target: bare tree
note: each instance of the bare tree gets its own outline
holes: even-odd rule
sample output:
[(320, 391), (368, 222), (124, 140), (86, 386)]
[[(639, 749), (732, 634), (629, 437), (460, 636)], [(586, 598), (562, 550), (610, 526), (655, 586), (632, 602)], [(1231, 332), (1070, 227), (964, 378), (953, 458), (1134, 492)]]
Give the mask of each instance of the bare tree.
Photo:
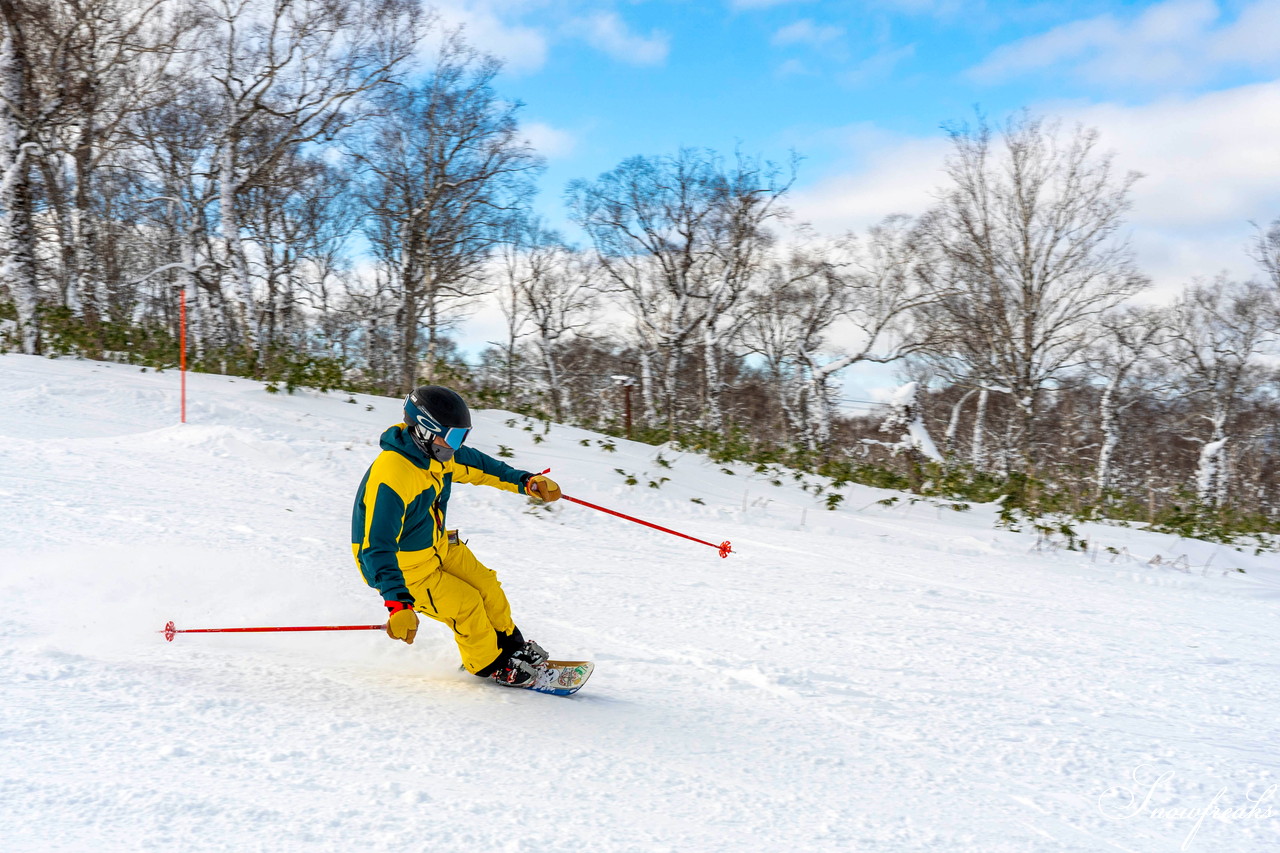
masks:
[(1202, 506), (1219, 506), (1227, 500), (1229, 491), (1228, 462), (1235, 417), (1244, 398), (1253, 391), (1262, 375), (1257, 355), (1276, 337), (1268, 327), (1269, 294), (1256, 282), (1241, 283), (1220, 277), (1212, 282), (1190, 286), (1171, 309), (1169, 338), (1164, 351), (1188, 397), (1200, 404), (1199, 420), (1208, 421), (1208, 438), (1194, 437), (1202, 445), (1196, 477), (1196, 494)]
[(312, 311), (323, 337), (337, 347), (347, 335), (350, 325), (346, 295), (353, 273), (353, 259), (349, 244), (360, 228), (359, 208), (356, 202), (352, 180), (345, 169), (316, 157), (301, 158), (300, 182), (290, 181), (290, 192), (287, 198), (285, 240), (299, 245), (297, 253), (301, 263), (292, 267), (290, 274), (293, 290), (290, 295)]
[[(500, 250), (501, 284), (499, 288), (501, 305), (508, 324), (508, 338), (504, 359), (505, 380), (509, 394), (513, 393), (517, 375), (522, 376), (522, 386), (545, 390), (554, 420), (564, 421), (573, 417), (573, 406), (563, 369), (564, 350), (577, 333), (590, 325), (598, 314), (597, 304), (600, 291), (594, 279), (598, 270), (590, 258), (566, 245), (559, 233), (552, 230), (538, 217), (526, 216), (513, 222), (508, 241)], [(516, 348), (520, 337), (530, 337), (534, 359), (526, 360)], [(519, 368), (528, 361), (536, 365), (534, 373), (529, 374)]]
[(747, 351), (763, 357), (775, 398), (773, 408), (778, 414), (778, 421), (770, 427), (801, 438), (808, 446), (813, 447), (809, 403), (810, 385), (805, 381), (797, 355), (803, 348), (802, 341), (813, 347), (822, 347), (828, 328), (838, 320), (846, 304), (847, 294), (840, 282), (822, 275), (822, 264), (808, 251), (797, 249), (767, 266), (758, 279), (758, 284), (749, 295), (740, 340)]
[(911, 331), (909, 316), (930, 298), (921, 291), (912, 275), (914, 253), (909, 219), (894, 215), (870, 229), (864, 240), (850, 234), (834, 240), (814, 240), (796, 247), (788, 260), (773, 266), (753, 295), (742, 338), (749, 349), (764, 356), (771, 371), (778, 376), (782, 408), (794, 422), (786, 424), (813, 451), (828, 445), (835, 408), (833, 378), (841, 371), (860, 362), (889, 363), (912, 353), (920, 344)]
[(1096, 377), (1104, 383), (1098, 404), (1102, 437), (1095, 468), (1094, 485), (1096, 498), (1102, 499), (1113, 484), (1113, 459), (1122, 442), (1123, 414), (1125, 410), (1156, 393), (1149, 376), (1153, 370), (1149, 360), (1157, 350), (1165, 331), (1165, 316), (1161, 311), (1130, 306), (1104, 315), (1099, 321), (1105, 334), (1096, 343), (1089, 355), (1090, 366)]
[(101, 325), (113, 307), (129, 301), (132, 294), (114, 292), (133, 271), (105, 247), (127, 228), (125, 206), (128, 134), (124, 131), (131, 117), (153, 106), (171, 63), (187, 44), (197, 22), (188, 4), (166, 0), (53, 0), (28, 10), (26, 36), (31, 85), (26, 114), (29, 138), (37, 144), (42, 219), (48, 226), (47, 252), (62, 306), (77, 309), (98, 349), (102, 345)]
[(813, 427), (812, 436), (816, 447), (829, 442), (834, 407), (832, 381), (838, 373), (857, 363), (893, 363), (917, 351), (923, 343), (912, 326), (914, 313), (936, 300), (936, 295), (919, 287), (919, 279), (914, 273), (919, 256), (910, 218), (895, 214), (869, 229), (865, 240), (850, 234), (830, 245), (820, 267), (830, 292), (843, 294), (841, 306), (833, 306), (842, 325), (840, 339), (831, 341), (826, 357), (822, 353), (819, 340), (799, 340), (796, 354), (805, 371), (811, 390)]
[[(518, 341), (525, 335), (526, 317), (519, 293), (534, 264), (531, 257), (536, 255), (544, 239), (553, 239), (550, 231), (544, 229), (541, 221), (531, 216), (514, 218), (508, 223), (506, 236), (496, 251), (497, 282), (495, 295), (506, 325), (506, 337), (501, 346), (501, 380), (503, 389), (509, 400), (515, 400), (517, 369), (520, 358)], [(498, 346), (497, 341), (490, 344)]]
[(302, 145), (331, 139), (350, 124), (357, 99), (398, 80), (422, 36), (423, 21), (414, 0), (202, 0), (212, 23), (206, 58), (219, 102), (214, 165), (218, 179), (219, 261), (228, 271), (243, 313), (242, 343), (257, 351), (259, 370), (265, 365), (274, 334), (257, 296), (242, 232), (247, 192), (269, 182), (280, 161)]
[(520, 301), (532, 333), (533, 346), (538, 354), (554, 417), (561, 422), (573, 415), (572, 405), (564, 390), (563, 351), (570, 338), (580, 330), (589, 326), (596, 315), (596, 304), (599, 290), (594, 278), (598, 268), (592, 261), (581, 253), (562, 245), (550, 247), (544, 254), (530, 258), (529, 275), (523, 279), (519, 292)]
[(1019, 468), (1035, 469), (1034, 434), (1042, 392), (1057, 378), (1076, 365), (1097, 332), (1096, 318), (1146, 285), (1146, 279), (1136, 270), (1129, 245), (1118, 235), (1137, 173), (1115, 177), (1110, 155), (1097, 152), (1098, 132), (1080, 127), (1065, 138), (1057, 126), (1023, 114), (1010, 120), (997, 137), (986, 122), (949, 128), (953, 151), (946, 164), (948, 184), (938, 192), (938, 205), (923, 219), (921, 234), (929, 256), (922, 268), (924, 278), (940, 295), (928, 315), (929, 337), (940, 356), (968, 365), (971, 373), (989, 384), (1007, 388), (1019, 414), (1006, 431), (1006, 444)]
[(707, 223), (710, 230), (708, 246), (714, 257), (708, 280), (693, 294), (701, 303), (704, 414), (702, 420), (704, 428), (720, 432), (725, 426), (722, 399), (725, 389), (721, 359), (743, 324), (743, 313), (739, 309), (751, 284), (762, 272), (775, 238), (768, 228), (769, 222), (788, 216), (780, 201), (795, 182), (797, 158), (793, 156), (787, 173), (776, 165), (743, 155), (739, 151), (732, 166), (717, 169), (711, 177), (711, 201), (713, 212)]
[(696, 296), (709, 278), (714, 256), (711, 250), (709, 221), (714, 214), (714, 153), (686, 148), (671, 156), (630, 158), (594, 181), (572, 181), (566, 193), (571, 217), (588, 232), (603, 270), (631, 316), (640, 346), (641, 390), (645, 419), (651, 423), (657, 421), (660, 390), (669, 429), (675, 430), (676, 384), (685, 344), (702, 319)]
[(683, 148), (673, 156), (632, 157), (594, 181), (573, 181), (566, 192), (571, 216), (590, 236), (602, 269), (630, 313), (640, 345), (641, 388), (646, 420), (656, 421), (658, 392), (663, 400), (668, 429), (675, 430), (677, 383), (688, 342), (701, 330), (704, 427), (719, 428), (723, 423), (721, 356), (741, 318), (735, 313), (753, 277), (760, 271), (772, 239), (767, 223), (785, 214), (779, 203), (794, 179), (794, 162), (788, 176), (776, 165), (738, 154), (731, 165), (710, 150)]
[(26, 33), (29, 22), (29, 9), (17, 0), (0, 0), (3, 31), (0, 35), (0, 284), (12, 297), (16, 307), (20, 345), (24, 353), (37, 353), (39, 328), (37, 314), (40, 297), (36, 268), (36, 239), (34, 230), (31, 180), (32, 154), (38, 147), (32, 138), (32, 71)]
[(508, 221), (520, 212), (532, 191), (531, 179), (543, 162), (519, 135), (516, 118), (520, 104), (500, 99), (492, 87), (501, 62), (474, 49), (456, 32), (447, 35), (429, 78), (420, 85), (388, 91), (380, 97), (381, 115), (355, 149), (367, 175), (362, 195), (371, 215), (367, 232), (385, 278), (399, 302), (395, 320), (396, 388), (410, 388), (418, 377), (420, 327), (425, 327), (425, 368), (428, 378), (434, 377), (442, 333), (484, 286), (482, 272), (495, 247), (506, 238)]
[(275, 359), (272, 347), (281, 350), (292, 349), (305, 335), (305, 322), (300, 310), (304, 300), (324, 308), (333, 301), (329, 293), (336, 272), (340, 280), (344, 266), (340, 251), (357, 227), (348, 182), (338, 168), (296, 149), (281, 157), (268, 179), (246, 192), (243, 228), (251, 246), (251, 271), (256, 284), (261, 320), (260, 346), (267, 349), (267, 358)]
[(1273, 314), (1275, 328), (1280, 332), (1280, 219), (1275, 219), (1267, 229), (1258, 228), (1250, 253), (1264, 273), (1271, 290)]
[(1257, 262), (1278, 294), (1280, 294), (1280, 217), (1265, 229), (1258, 227), (1250, 253)]
[(218, 195), (214, 157), (219, 114), (217, 98), (207, 80), (199, 75), (188, 59), (172, 73), (152, 108), (134, 115), (126, 129), (131, 141), (131, 170), (139, 186), (133, 217), (144, 229), (143, 243), (151, 244), (152, 266), (148, 273), (168, 291), (184, 293), (188, 307), (189, 339), (196, 359), (201, 362), (211, 349), (224, 356), (238, 323), (233, 300), (224, 292), (220, 250), (216, 238), (216, 202)]

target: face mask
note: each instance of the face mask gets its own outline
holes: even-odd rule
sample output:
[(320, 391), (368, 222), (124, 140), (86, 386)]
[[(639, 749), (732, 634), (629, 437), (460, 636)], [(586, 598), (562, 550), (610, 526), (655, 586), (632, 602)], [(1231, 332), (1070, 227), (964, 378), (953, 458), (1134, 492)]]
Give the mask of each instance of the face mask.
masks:
[(435, 445), (432, 434), (415, 425), (408, 425), (407, 432), (414, 445), (429, 458), (438, 459), (435, 450), (444, 450), (449, 451), (449, 456), (438, 460), (443, 462), (453, 454), (451, 448), (440, 448)]
[(455, 448), (448, 446), (442, 446), (432, 440), (429, 445), (429, 454), (433, 458), (442, 463), (446, 462), (454, 456)]

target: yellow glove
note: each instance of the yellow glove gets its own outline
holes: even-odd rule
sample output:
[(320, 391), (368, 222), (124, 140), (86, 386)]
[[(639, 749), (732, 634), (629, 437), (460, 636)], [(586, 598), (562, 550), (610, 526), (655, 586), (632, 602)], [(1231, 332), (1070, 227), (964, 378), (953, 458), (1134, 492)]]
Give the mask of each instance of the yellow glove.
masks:
[[(387, 606), (391, 612), (386, 627), (387, 634), (394, 639), (399, 639), (411, 645), (414, 641), (419, 622), (417, 615), (410, 605), (400, 602), (388, 602)], [(399, 605), (399, 609), (391, 610), (393, 605)]]
[(526, 491), (531, 495), (544, 501), (552, 502), (562, 498), (562, 493), (557, 483), (543, 475), (538, 474), (530, 477), (526, 484)]

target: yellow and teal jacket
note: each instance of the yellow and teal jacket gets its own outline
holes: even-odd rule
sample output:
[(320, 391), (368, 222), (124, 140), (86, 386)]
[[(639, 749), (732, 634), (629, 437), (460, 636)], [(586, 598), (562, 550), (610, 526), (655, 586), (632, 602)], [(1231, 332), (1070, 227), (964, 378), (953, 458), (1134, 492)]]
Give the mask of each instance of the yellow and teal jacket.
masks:
[(525, 483), (532, 474), (511, 467), (469, 446), (460, 447), (449, 461), (442, 463), (427, 456), (412, 442), (403, 423), (388, 428), (380, 437), (382, 450), (362, 479), (355, 500), (352, 519), (352, 551), (367, 584), (380, 592), (386, 601), (414, 602), (405, 582), (406, 571), (416, 575), (436, 569), (447, 546), (446, 511), (453, 482), (491, 486), (525, 495)]

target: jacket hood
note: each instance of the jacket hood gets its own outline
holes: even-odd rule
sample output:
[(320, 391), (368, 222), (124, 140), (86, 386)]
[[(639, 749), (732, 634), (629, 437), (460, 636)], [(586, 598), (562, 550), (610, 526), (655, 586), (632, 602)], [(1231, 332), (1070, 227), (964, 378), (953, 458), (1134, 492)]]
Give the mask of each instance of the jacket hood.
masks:
[(424, 469), (429, 469), (432, 464), (439, 464), (422, 452), (412, 440), (408, 433), (406, 423), (400, 423), (390, 427), (383, 432), (380, 439), (380, 445), (382, 449), (396, 452), (406, 457), (417, 466)]

